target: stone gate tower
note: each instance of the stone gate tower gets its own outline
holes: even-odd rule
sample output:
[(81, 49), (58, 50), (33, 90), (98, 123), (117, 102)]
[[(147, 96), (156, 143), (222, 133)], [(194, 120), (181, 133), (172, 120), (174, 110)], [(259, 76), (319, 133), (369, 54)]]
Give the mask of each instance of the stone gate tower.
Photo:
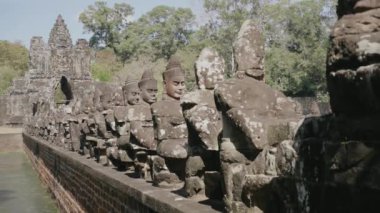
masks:
[(91, 56), (91, 49), (89, 48), (88, 41), (84, 39), (78, 39), (75, 45), (73, 45), (69, 31), (61, 15), (58, 15), (55, 23), (50, 32), (48, 43), (45, 43), (42, 37), (38, 36), (33, 36), (30, 43), (29, 58), (30, 56), (29, 68), (24, 77), (14, 80), (12, 87), (9, 88), (7, 94), (0, 99), (2, 107), (0, 109), (0, 124), (22, 124), (25, 117), (31, 116), (37, 113), (44, 111), (54, 112), (63, 108), (76, 100), (76, 94), (80, 96), (82, 90), (92, 83), (90, 68)]

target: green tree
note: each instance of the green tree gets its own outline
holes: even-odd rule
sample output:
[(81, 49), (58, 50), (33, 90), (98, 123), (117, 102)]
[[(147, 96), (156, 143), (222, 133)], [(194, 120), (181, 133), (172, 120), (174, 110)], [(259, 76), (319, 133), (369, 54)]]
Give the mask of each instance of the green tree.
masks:
[(90, 39), (90, 46), (98, 48), (105, 47), (109, 47), (114, 49), (116, 44), (119, 43), (119, 38), (121, 32), (127, 29), (130, 22), (129, 19), (134, 13), (133, 8), (129, 5), (125, 3), (115, 3), (113, 8), (108, 7), (106, 1), (97, 1), (92, 5), (88, 6), (88, 8), (80, 14), (79, 19), (84, 25), (84, 29), (88, 32), (93, 33), (92, 37)]
[(107, 48), (96, 51), (95, 58), (94, 62), (91, 65), (91, 70), (93, 78), (98, 81), (102, 81), (104, 82), (111, 81), (113, 76), (119, 71), (122, 69), (123, 65), (119, 60), (113, 50), (109, 48)]
[(0, 94), (3, 94), (8, 87), (12, 84), (12, 80), (18, 77), (23, 75), (28, 68), (28, 60), (29, 62), (28, 54), (28, 50), (22, 45), (18, 43), (14, 43), (6, 41), (0, 41)]
[(329, 20), (335, 18), (331, 16), (325, 16), (326, 11), (330, 9), (324, 0), (306, 0), (302, 1), (297, 1), (292, 3), (288, 1), (279, 1), (274, 4), (266, 4), (263, 12), (265, 23), (265, 33), (267, 41), (266, 60), (265, 66), (266, 70), (266, 80), (269, 84), (291, 96), (318, 96), (326, 94), (325, 71), (325, 61), (328, 42), (328, 26)]
[(154, 8), (149, 12), (141, 17), (128, 28), (124, 32), (123, 39), (117, 49), (118, 53), (125, 61), (133, 56), (137, 57), (140, 55), (151, 55), (154, 60), (161, 58), (167, 59), (179, 49), (189, 44), (189, 40), (192, 33), (192, 25), (195, 17), (190, 9), (178, 8), (170, 7), (161, 5)]

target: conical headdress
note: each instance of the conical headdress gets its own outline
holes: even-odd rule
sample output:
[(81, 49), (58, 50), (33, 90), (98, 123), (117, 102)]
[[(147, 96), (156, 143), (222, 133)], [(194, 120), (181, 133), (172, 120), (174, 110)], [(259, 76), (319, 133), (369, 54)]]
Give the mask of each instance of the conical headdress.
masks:
[(163, 72), (163, 77), (165, 81), (166, 78), (170, 78), (176, 76), (184, 76), (184, 72), (181, 65), (179, 59), (173, 56), (169, 59), (168, 66), (167, 64), (165, 72)]
[(125, 91), (129, 89), (130, 88), (138, 86), (138, 80), (134, 77), (130, 75), (126, 78), (128, 79), (126, 80), (124, 85), (122, 89)]
[(138, 84), (139, 87), (144, 86), (142, 85), (150, 83), (154, 84), (157, 84), (157, 80), (155, 80), (153, 74), (152, 70), (145, 70), (143, 74), (139, 83)]

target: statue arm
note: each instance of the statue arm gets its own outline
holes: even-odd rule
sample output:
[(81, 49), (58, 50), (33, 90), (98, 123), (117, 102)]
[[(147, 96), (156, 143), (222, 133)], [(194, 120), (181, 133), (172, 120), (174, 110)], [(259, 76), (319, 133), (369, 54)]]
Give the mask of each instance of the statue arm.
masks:
[(147, 148), (153, 148), (155, 145), (154, 139), (153, 128), (144, 128), (143, 126), (143, 122), (141, 121), (131, 121), (131, 133), (137, 140), (140, 144)]

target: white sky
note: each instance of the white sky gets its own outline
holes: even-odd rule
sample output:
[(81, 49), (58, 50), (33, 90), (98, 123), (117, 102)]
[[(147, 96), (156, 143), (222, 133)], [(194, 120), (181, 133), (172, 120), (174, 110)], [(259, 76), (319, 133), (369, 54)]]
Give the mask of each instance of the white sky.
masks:
[[(89, 38), (91, 34), (83, 34), (83, 25), (78, 21), (79, 14), (87, 8), (87, 6), (93, 4), (96, 0), (0, 0), (0, 40), (6, 40), (14, 42), (19, 41), (29, 49), (29, 43), (32, 36), (42, 36), (47, 43), (49, 33), (55, 22), (56, 17), (60, 14), (62, 15), (69, 30), (74, 43), (79, 38)], [(115, 2), (124, 2), (132, 6), (135, 12), (134, 19), (136, 19), (153, 8), (158, 5), (166, 5), (176, 7), (182, 7), (191, 8), (194, 14), (198, 15), (203, 13), (202, 8), (202, 0), (107, 0), (107, 6), (112, 7)]]

